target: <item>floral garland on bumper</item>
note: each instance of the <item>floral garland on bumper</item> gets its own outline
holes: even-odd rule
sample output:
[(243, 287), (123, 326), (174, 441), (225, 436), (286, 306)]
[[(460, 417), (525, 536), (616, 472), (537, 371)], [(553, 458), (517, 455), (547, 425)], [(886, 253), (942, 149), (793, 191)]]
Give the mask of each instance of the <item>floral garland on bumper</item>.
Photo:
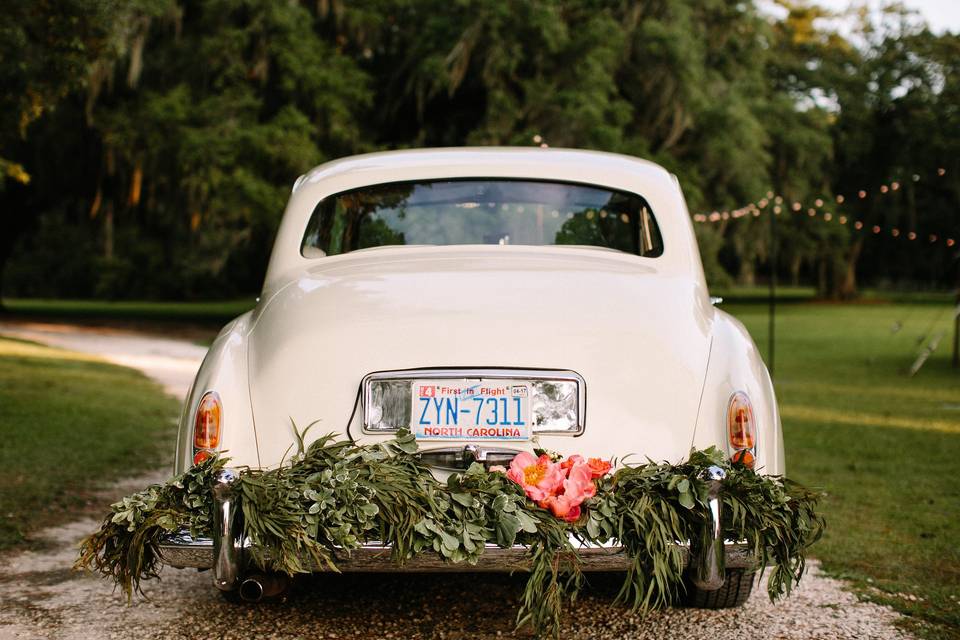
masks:
[[(244, 532), (251, 544), (249, 561), (260, 570), (296, 574), (321, 566), (337, 571), (337, 560), (371, 540), (390, 544), (394, 563), (400, 564), (424, 552), (437, 553), (448, 562), (476, 564), (488, 543), (508, 548), (518, 543), (529, 547), (530, 571), (517, 616), (517, 626), (528, 624), (538, 633), (558, 636), (563, 603), (574, 598), (581, 584), (578, 554), (569, 536), (591, 544), (619, 540), (630, 562), (618, 600), (643, 611), (677, 602), (684, 590), (684, 556), (678, 540), (696, 545), (705, 533), (708, 487), (700, 475), (710, 466), (721, 466), (727, 473), (722, 493), (724, 534), (728, 539), (745, 540), (761, 567), (772, 566), (768, 589), (771, 600), (787, 594), (803, 575), (806, 548), (820, 537), (825, 522), (815, 511), (818, 495), (784, 478), (759, 475), (743, 465), (730, 463), (718, 449), (694, 451), (683, 464), (654, 463), (622, 466), (611, 474), (611, 462), (574, 456), (563, 459), (545, 452), (518, 454), (507, 469), (476, 464), (440, 483), (418, 457), (415, 437), (402, 431), (394, 440), (379, 444), (360, 445), (324, 436), (299, 452), (285, 467), (266, 471), (242, 469), (233, 487), (242, 509)], [(111, 577), (129, 596), (140, 591), (140, 580), (156, 577), (161, 562), (158, 546), (166, 536), (187, 528), (193, 537), (211, 537), (214, 507), (211, 486), (226, 460), (214, 457), (161, 485), (153, 485), (116, 503), (98, 531), (83, 540), (77, 565)]]

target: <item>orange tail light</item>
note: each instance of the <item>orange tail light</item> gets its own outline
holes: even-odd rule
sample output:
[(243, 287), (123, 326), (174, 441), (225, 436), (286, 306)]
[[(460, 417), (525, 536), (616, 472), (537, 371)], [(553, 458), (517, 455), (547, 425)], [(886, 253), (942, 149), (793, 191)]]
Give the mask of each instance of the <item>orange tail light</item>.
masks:
[(194, 463), (197, 464), (214, 455), (216, 450), (220, 443), (223, 412), (219, 396), (216, 392), (208, 391), (203, 395), (197, 408), (194, 426)]
[(742, 391), (735, 392), (729, 402), (727, 416), (728, 435), (730, 447), (734, 452), (730, 459), (753, 469), (755, 461), (756, 437), (756, 426), (752, 404), (748, 396)]

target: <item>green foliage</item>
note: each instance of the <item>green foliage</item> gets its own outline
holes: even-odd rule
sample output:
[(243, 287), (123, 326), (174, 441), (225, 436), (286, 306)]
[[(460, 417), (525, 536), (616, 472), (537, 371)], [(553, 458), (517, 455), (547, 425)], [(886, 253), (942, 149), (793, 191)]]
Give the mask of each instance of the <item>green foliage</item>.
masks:
[[(359, 0), (351, 3), (200, 0), (64, 2), (21, 3), (0, 15), (0, 77), (6, 86), (0, 126), (0, 270), (7, 291), (20, 296), (187, 298), (251, 294), (258, 288), (289, 187), (299, 174), (327, 159), (375, 149), (474, 144), (529, 144), (539, 134), (548, 144), (622, 152), (652, 159), (678, 175), (693, 212), (738, 208), (772, 191), (807, 205), (818, 197), (849, 196), (832, 214), (919, 233), (945, 235), (957, 225), (960, 123), (957, 83), (960, 36), (931, 34), (894, 7), (878, 23), (853, 23), (854, 39), (832, 32), (825, 10), (808, 3), (784, 3), (786, 16), (773, 19), (755, 2), (668, 0), (632, 4), (607, 0), (458, 0)], [(753, 284), (773, 271), (817, 285), (821, 296), (851, 297), (864, 273), (873, 284), (906, 280), (953, 284), (953, 256), (944, 245), (927, 252), (894, 237), (851, 233), (847, 226), (785, 215), (774, 248), (764, 219), (740, 218), (699, 234), (710, 285)], [(860, 202), (849, 195), (896, 179), (906, 183), (899, 193)], [(51, 230), (82, 240), (69, 270)], [(926, 182), (942, 166), (947, 177)]]
[[(400, 565), (421, 553), (435, 553), (448, 562), (474, 564), (480, 560), (487, 544), (508, 548), (518, 543), (528, 547), (530, 573), (517, 616), (517, 625), (529, 624), (539, 633), (558, 634), (563, 603), (576, 595), (581, 582), (580, 561), (570, 535), (587, 542), (621, 541), (631, 561), (620, 597), (634, 609), (645, 610), (674, 603), (682, 591), (683, 552), (677, 541), (691, 541), (695, 549), (705, 533), (707, 486), (699, 477), (711, 464), (726, 467), (724, 532), (729, 538), (746, 540), (764, 566), (771, 563), (770, 598), (783, 596), (802, 575), (806, 548), (819, 537), (824, 521), (814, 512), (818, 496), (786, 480), (761, 476), (741, 466), (728, 464), (717, 449), (693, 453), (684, 464), (652, 463), (624, 467), (605, 480), (578, 523), (567, 524), (529, 501), (518, 484), (477, 464), (440, 484), (419, 460), (414, 436), (403, 431), (396, 439), (377, 445), (358, 445), (323, 436), (278, 470), (242, 470), (232, 489), (242, 508), (244, 533), (250, 541), (250, 560), (258, 569), (293, 574), (311, 571), (311, 564), (336, 571), (338, 558), (374, 539), (390, 545), (393, 562)], [(84, 541), (77, 564), (112, 577), (130, 597), (141, 581), (156, 576), (158, 543), (181, 526), (195, 535), (210, 535), (213, 476), (224, 466), (224, 460), (209, 460), (162, 486), (152, 486), (117, 503), (99, 530)]]

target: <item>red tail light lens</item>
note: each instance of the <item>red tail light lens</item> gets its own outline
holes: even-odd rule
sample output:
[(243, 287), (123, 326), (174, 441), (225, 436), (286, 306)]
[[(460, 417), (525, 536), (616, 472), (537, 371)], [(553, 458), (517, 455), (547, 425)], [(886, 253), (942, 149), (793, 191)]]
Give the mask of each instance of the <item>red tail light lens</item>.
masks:
[(201, 399), (197, 409), (194, 428), (194, 448), (199, 449), (214, 449), (219, 446), (220, 440), (223, 413), (220, 399), (217, 393), (211, 391), (206, 393)]
[(731, 397), (728, 407), (727, 417), (728, 435), (730, 447), (734, 452), (730, 459), (753, 469), (755, 461), (756, 433), (756, 426), (752, 404), (748, 396), (743, 392), (737, 392)]

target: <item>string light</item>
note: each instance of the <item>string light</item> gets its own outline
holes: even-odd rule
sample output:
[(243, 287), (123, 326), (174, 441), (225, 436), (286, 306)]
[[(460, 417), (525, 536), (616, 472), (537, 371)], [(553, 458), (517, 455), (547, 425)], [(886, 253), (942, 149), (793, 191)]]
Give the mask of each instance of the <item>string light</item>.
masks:
[[(700, 223), (724, 221), (751, 215), (757, 218), (771, 203), (775, 204), (771, 208), (773, 214), (779, 216), (783, 211), (784, 197), (769, 190), (764, 197), (755, 202), (751, 202), (737, 209), (721, 212), (716, 210), (709, 214), (696, 214), (692, 216), (694, 221)], [(877, 191), (881, 196), (898, 191), (903, 186), (901, 182), (894, 180), (887, 184), (880, 184)], [(956, 239), (935, 234), (929, 234), (927, 238), (931, 245), (942, 241), (948, 247), (956, 246)], [(814, 206), (806, 209), (808, 216), (814, 218), (818, 216), (818, 209), (822, 209), (826, 203), (823, 198), (819, 197), (813, 201)], [(796, 213), (803, 211), (804, 205), (798, 200), (789, 204), (789, 209)], [(899, 239), (903, 234), (899, 228), (890, 227), (890, 237)], [(865, 200), (870, 194), (867, 189), (859, 189), (855, 195), (861, 200)], [(823, 222), (830, 222), (835, 218), (831, 211), (822, 211)], [(884, 225), (873, 225), (869, 228), (874, 235), (884, 232)], [(857, 219), (853, 224), (854, 229), (858, 231), (863, 230), (865, 224)], [(905, 235), (908, 240), (913, 241), (919, 237), (915, 231), (909, 231)], [(837, 222), (845, 226), (849, 220), (846, 215), (838, 215)], [(843, 204), (846, 199), (842, 193), (834, 197), (837, 204)], [(936, 170), (937, 177), (944, 177), (947, 172), (945, 168), (941, 167)], [(919, 182), (922, 177), (918, 174), (911, 174), (912, 182)]]

